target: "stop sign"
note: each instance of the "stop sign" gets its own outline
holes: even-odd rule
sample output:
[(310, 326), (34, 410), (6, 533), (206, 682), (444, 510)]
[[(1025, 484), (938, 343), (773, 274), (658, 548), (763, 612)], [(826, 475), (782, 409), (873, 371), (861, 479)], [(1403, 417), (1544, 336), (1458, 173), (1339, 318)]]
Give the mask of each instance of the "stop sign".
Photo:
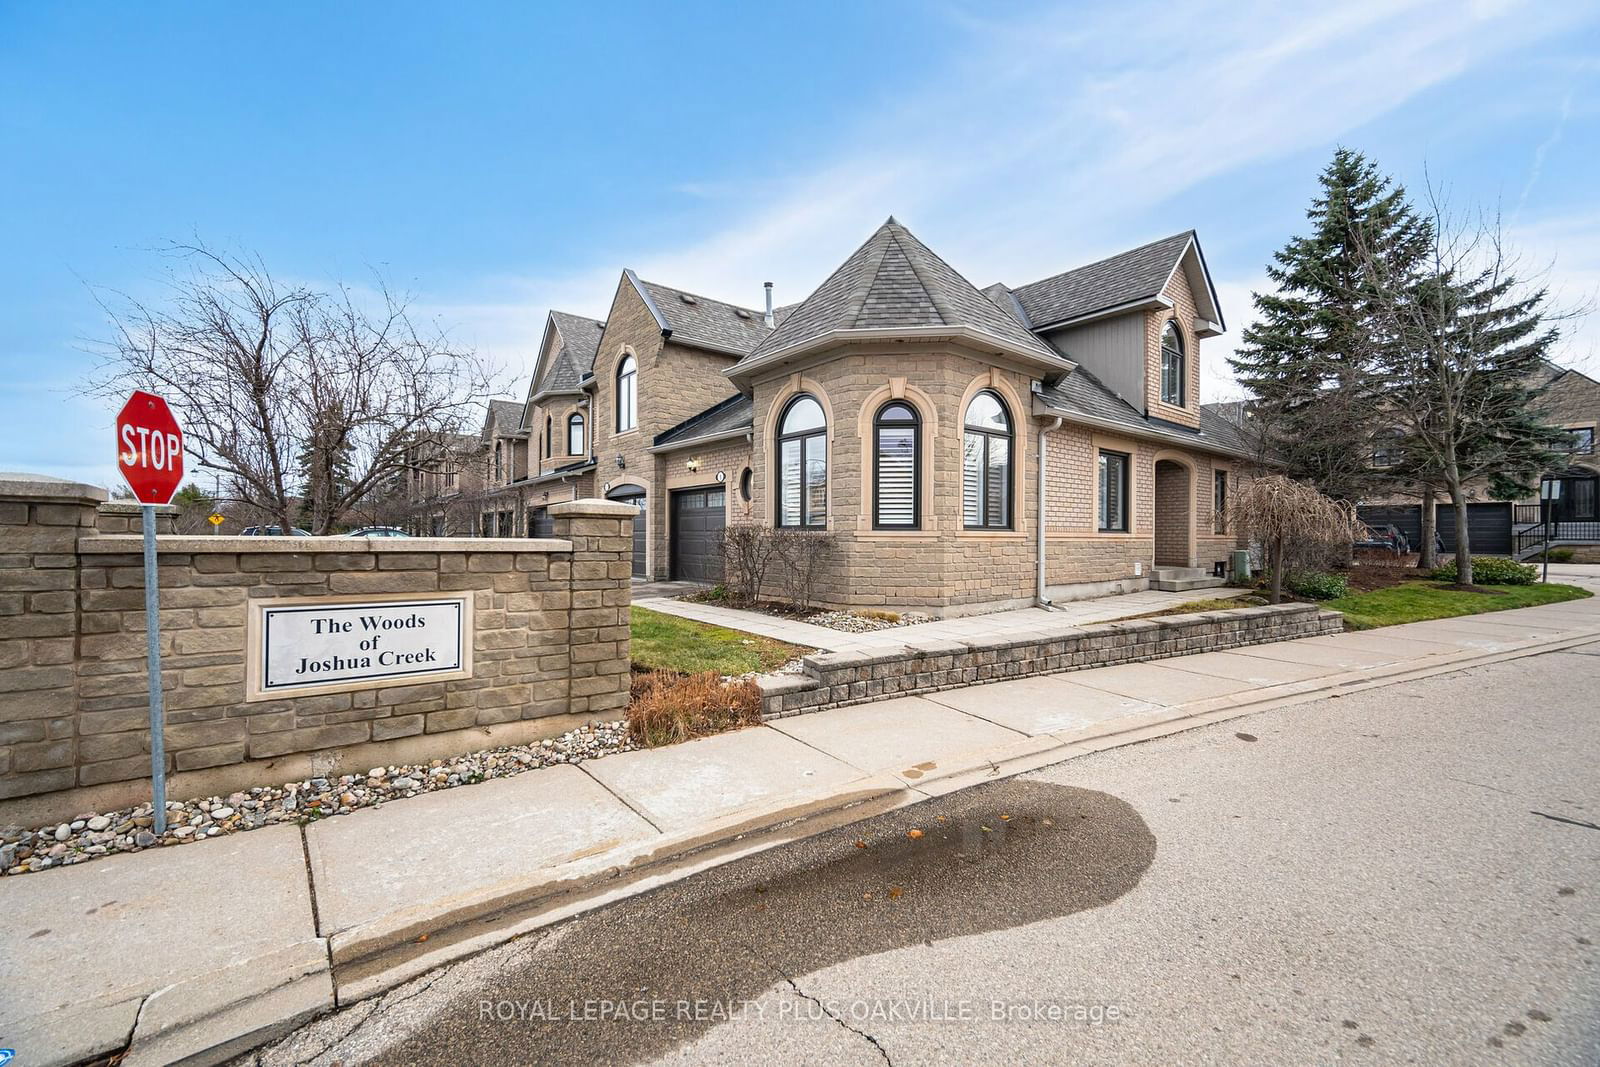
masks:
[(140, 503), (164, 505), (170, 502), (181, 483), (183, 475), (183, 442), (182, 431), (163, 398), (141, 390), (133, 393), (117, 416), (116, 427), (119, 469)]

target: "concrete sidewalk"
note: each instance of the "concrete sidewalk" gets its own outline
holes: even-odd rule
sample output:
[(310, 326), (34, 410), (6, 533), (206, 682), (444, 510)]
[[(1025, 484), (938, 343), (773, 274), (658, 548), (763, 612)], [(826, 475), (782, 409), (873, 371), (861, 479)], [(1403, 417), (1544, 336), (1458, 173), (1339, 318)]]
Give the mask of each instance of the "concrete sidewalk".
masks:
[(1229, 599), (1247, 594), (1249, 589), (1221, 587), (1184, 593), (1149, 590), (1063, 603), (1049, 609), (1033, 607), (917, 623), (861, 633), (852, 633), (764, 613), (657, 596), (635, 599), (635, 606), (696, 621), (751, 633), (804, 647), (827, 651), (884, 650), (934, 638), (957, 640), (1037, 631), (1043, 625), (1080, 625), (1119, 620), (1165, 610), (1201, 599)]
[[(1597, 599), (1004, 682), (821, 712), (658, 750), (637, 751), (404, 800), (299, 827), (283, 826), (0, 880), (0, 1046), (17, 1048), (19, 1063), (70, 1063), (129, 1046), (129, 1064), (218, 1059), (287, 1030), (307, 1016), (366, 996), (517, 934), (746, 854), (981, 781), (1261, 709), (1580, 644), (1600, 652), (1600, 603)], [(1563, 576), (1599, 589), (1600, 576)]]

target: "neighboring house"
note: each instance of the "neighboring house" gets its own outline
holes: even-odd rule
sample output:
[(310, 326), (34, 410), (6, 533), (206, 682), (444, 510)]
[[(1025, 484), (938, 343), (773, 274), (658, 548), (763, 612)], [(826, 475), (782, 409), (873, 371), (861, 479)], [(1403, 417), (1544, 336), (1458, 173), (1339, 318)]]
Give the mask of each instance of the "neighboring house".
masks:
[(1222, 331), (1221, 311), (1195, 234), (1187, 232), (1028, 285), (979, 290), (892, 218), (799, 305), (766, 311), (732, 305), (622, 273), (604, 323), (552, 311), (514, 436), (492, 412), (484, 441), (521, 440), (525, 465), (506, 482), (488, 478), (493, 530), (535, 537), (549, 530), (548, 505), (577, 496), (601, 496), (637, 505), (635, 573), (643, 578), (719, 579), (722, 532), (729, 523), (755, 523), (831, 532), (835, 541), (818, 595), (827, 603), (958, 613), (1033, 602), (1041, 585), (1052, 599), (1145, 585), (1155, 567), (1214, 569), (1237, 543), (1219, 508), (1247, 455), (1237, 424), (1200, 404), (1201, 343)]
[(483, 488), (480, 437), (474, 434), (444, 434), (431, 436), (414, 447), (407, 468), (406, 497), (412, 517), (410, 532), (420, 536), (463, 536), (477, 533), (480, 520), (478, 504)]
[[(1465, 486), (1473, 551), (1526, 555), (1540, 548), (1541, 539), (1528, 533), (1540, 517), (1540, 493), (1554, 490), (1551, 517), (1559, 523), (1556, 539), (1562, 546), (1574, 546), (1579, 561), (1600, 562), (1600, 456), (1595, 439), (1600, 423), (1600, 383), (1584, 374), (1546, 361), (1535, 384), (1540, 390), (1538, 405), (1548, 423), (1571, 434), (1566, 466), (1544, 473), (1540, 488), (1513, 502), (1495, 501), (1486, 478), (1475, 479)], [(1416, 492), (1399, 492), (1363, 503), (1362, 515), (1368, 522), (1393, 522), (1415, 538), (1420, 527), (1420, 509)], [(1392, 467), (1404, 459), (1402, 428), (1377, 433), (1370, 454), (1374, 467)], [(1443, 494), (1436, 501), (1436, 512), (1447, 549), (1454, 549), (1454, 517)]]

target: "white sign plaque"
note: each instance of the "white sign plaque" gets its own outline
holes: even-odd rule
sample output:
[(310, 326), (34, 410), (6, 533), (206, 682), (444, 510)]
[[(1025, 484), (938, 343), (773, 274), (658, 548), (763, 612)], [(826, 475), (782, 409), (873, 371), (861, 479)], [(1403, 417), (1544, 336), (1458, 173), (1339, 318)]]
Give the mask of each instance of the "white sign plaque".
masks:
[(249, 630), (250, 678), (248, 698), (257, 701), (312, 693), (406, 685), (471, 676), (472, 598), (471, 592), (400, 599), (281, 599), (252, 601)]

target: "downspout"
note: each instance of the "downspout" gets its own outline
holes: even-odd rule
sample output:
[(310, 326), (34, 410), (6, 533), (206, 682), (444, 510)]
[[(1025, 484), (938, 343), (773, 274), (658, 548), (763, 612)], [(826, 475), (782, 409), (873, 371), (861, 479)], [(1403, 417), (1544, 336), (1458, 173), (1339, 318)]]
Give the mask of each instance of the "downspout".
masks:
[(1038, 432), (1037, 459), (1037, 486), (1036, 497), (1037, 519), (1037, 564), (1036, 605), (1043, 608), (1052, 607), (1051, 601), (1046, 597), (1046, 564), (1047, 560), (1046, 527), (1047, 514), (1046, 499), (1047, 434), (1060, 428), (1064, 418), (1057, 416), (1049, 426), (1042, 425)]

